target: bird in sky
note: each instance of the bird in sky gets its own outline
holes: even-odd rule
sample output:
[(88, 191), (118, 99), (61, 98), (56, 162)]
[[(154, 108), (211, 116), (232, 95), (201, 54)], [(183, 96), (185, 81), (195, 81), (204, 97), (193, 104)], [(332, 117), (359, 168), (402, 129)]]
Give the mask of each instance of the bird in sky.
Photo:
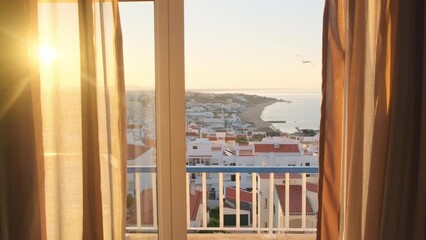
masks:
[(302, 60), (302, 64), (313, 64), (312, 61), (308, 60), (305, 60), (303, 56), (299, 54), (297, 54), (297, 57), (300, 57)]

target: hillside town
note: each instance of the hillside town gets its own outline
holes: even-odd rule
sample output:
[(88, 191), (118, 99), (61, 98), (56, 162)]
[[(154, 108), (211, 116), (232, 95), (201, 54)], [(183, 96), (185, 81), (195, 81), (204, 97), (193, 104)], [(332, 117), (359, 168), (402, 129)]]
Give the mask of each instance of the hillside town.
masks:
[[(260, 116), (262, 112), (247, 112), (257, 106), (269, 105), (282, 100), (253, 95), (237, 94), (222, 94), (187, 92), (186, 109), (186, 166), (233, 167), (278, 166), (295, 167), (318, 166), (319, 130), (298, 128), (291, 133), (284, 133), (267, 122), (255, 122), (247, 116), (252, 115)], [(156, 165), (155, 110), (154, 92), (127, 92), (128, 116), (127, 140), (128, 144), (128, 166), (149, 166)], [(225, 173), (223, 177), (223, 206), (225, 226), (235, 226), (236, 184), (238, 180), (239, 188), (241, 226), (249, 226), (253, 224), (251, 215), (255, 209), (258, 215), (258, 224), (263, 227), (268, 227), (269, 207), (270, 197), (267, 193), (271, 187), (268, 173), (256, 173), (257, 207), (253, 209), (253, 173)], [(219, 173), (207, 173), (205, 185), (209, 201), (202, 203), (202, 181), (203, 177), (201, 173), (188, 173), (189, 183), (189, 208), (192, 227), (203, 226), (203, 204), (207, 204), (208, 216), (207, 221), (210, 226), (217, 225), (217, 213), (220, 201)], [(302, 174), (291, 172), (289, 194), (290, 227), (301, 227), (302, 202), (306, 204), (306, 227), (316, 227), (318, 181), (316, 174), (307, 174), (303, 181), (306, 181), (306, 189), (302, 189)], [(129, 173), (127, 177), (129, 199), (134, 199), (136, 194), (135, 188), (140, 188), (140, 200), (145, 201), (142, 221), (143, 225), (152, 225), (154, 220), (153, 215), (155, 211), (152, 203), (155, 192), (155, 178), (146, 173), (136, 177), (134, 173)], [(275, 223), (280, 224), (285, 207), (285, 174), (274, 174), (274, 215)], [(128, 203), (128, 224), (136, 224), (136, 201)], [(276, 207), (281, 210), (275, 212)], [(307, 197), (303, 201), (302, 196)]]

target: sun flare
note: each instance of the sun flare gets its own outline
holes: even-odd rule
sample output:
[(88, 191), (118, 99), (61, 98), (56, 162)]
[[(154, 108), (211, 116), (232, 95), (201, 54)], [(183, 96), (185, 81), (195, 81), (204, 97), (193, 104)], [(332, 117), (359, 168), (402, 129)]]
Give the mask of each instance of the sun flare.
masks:
[(39, 51), (39, 55), (40, 61), (44, 64), (48, 65), (52, 63), (57, 57), (57, 53), (56, 53), (55, 49), (50, 46), (46, 44), (42, 46), (41, 46)]

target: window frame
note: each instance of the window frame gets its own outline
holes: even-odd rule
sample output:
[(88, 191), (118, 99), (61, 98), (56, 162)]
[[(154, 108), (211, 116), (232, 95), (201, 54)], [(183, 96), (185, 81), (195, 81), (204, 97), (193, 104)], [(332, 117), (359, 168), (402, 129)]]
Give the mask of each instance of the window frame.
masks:
[(158, 196), (158, 212), (159, 240), (179, 240), (187, 238), (187, 234), (186, 217), (186, 171), (185, 156), (186, 147), (185, 134), (185, 95), (184, 72), (184, 0), (154, 0), (155, 57), (156, 104), (157, 148)]

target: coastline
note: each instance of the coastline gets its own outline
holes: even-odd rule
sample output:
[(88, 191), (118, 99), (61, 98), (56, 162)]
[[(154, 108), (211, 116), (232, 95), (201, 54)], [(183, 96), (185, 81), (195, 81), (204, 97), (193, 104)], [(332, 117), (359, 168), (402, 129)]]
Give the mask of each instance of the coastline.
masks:
[(243, 121), (254, 123), (254, 128), (269, 128), (272, 130), (274, 129), (272, 124), (269, 123), (262, 120), (262, 118), (261, 118), (264, 108), (280, 101), (277, 100), (272, 100), (274, 101), (271, 101), (255, 105), (246, 109), (242, 112), (240, 116)]

